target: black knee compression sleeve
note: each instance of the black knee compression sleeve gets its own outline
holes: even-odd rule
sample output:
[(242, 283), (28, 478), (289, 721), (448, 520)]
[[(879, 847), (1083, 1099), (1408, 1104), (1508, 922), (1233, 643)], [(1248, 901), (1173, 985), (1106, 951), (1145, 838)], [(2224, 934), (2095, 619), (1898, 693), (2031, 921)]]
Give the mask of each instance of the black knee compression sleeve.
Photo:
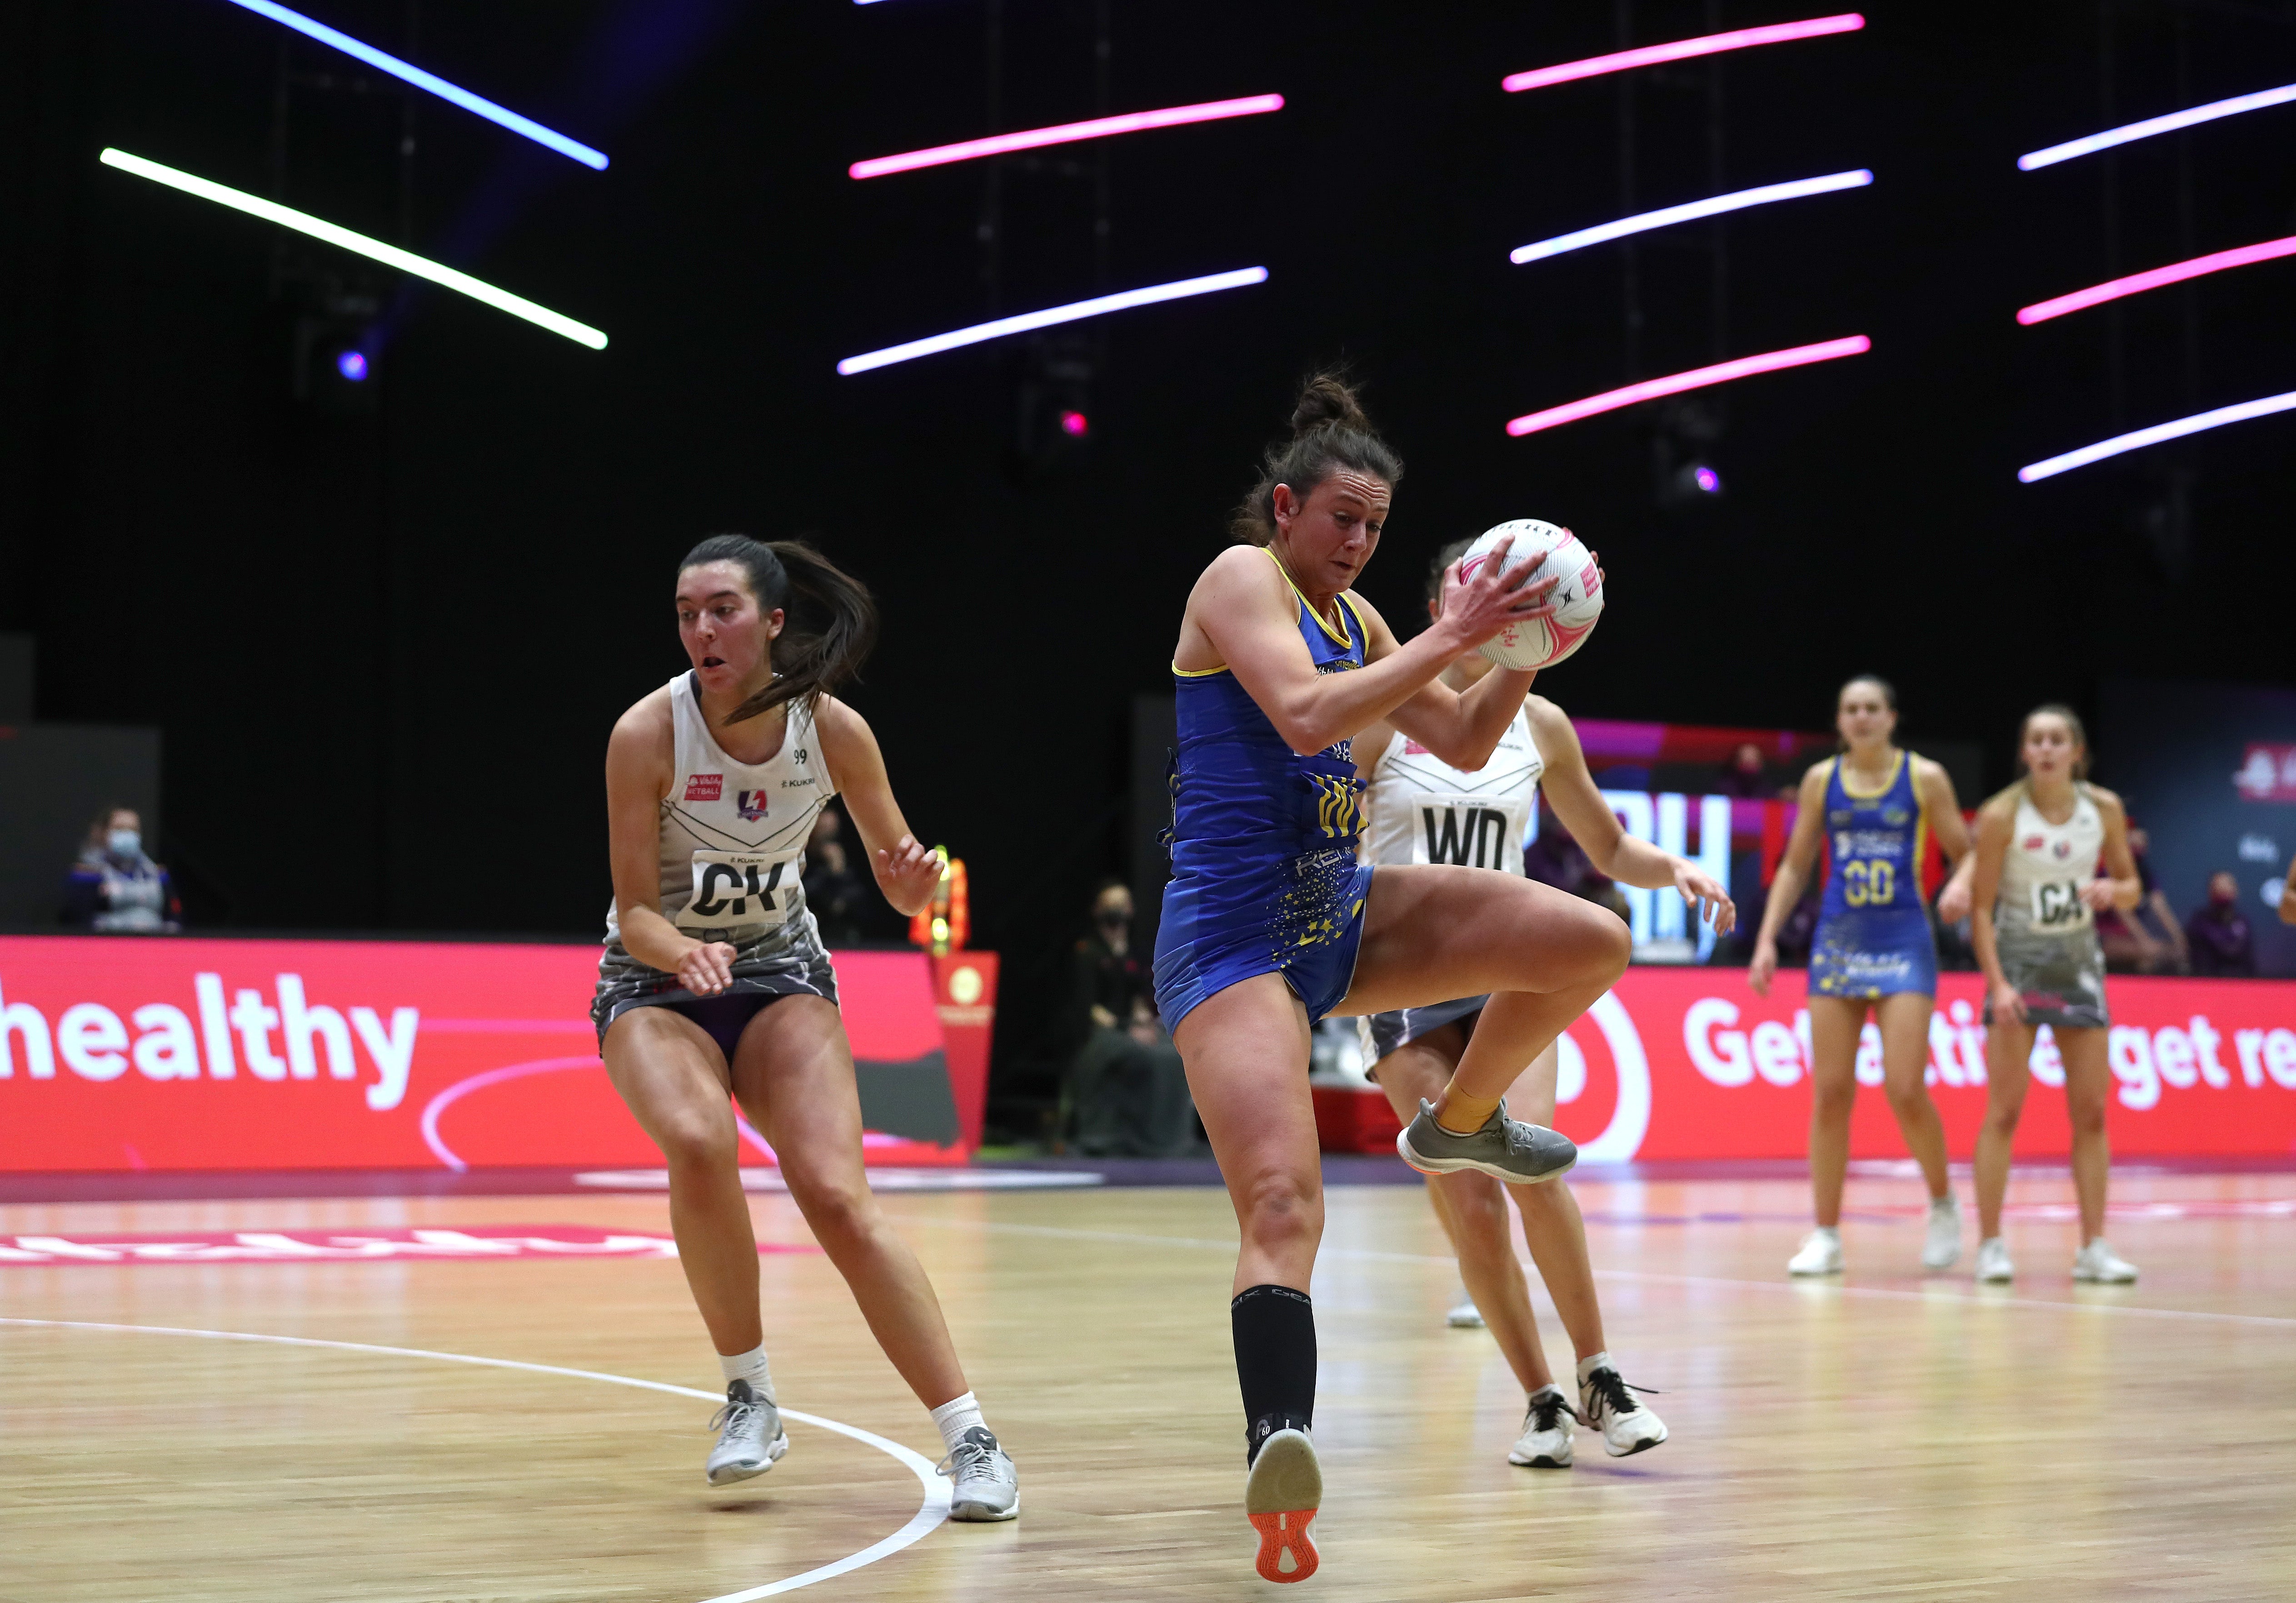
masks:
[(1311, 1298), (1306, 1293), (1272, 1283), (1250, 1287), (1233, 1299), (1231, 1312), (1235, 1357), (1247, 1424), (1248, 1453), (1254, 1456), (1264, 1437), (1283, 1428), (1307, 1429), (1311, 1424), (1316, 1378), (1317, 1351)]

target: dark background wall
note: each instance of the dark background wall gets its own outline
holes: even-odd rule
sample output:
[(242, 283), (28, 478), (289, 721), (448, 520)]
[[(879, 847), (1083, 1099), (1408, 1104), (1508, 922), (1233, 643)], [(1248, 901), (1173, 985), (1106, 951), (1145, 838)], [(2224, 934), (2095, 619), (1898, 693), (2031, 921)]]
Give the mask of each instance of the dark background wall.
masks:
[[(1102, 871), (1124, 870), (1128, 699), (1160, 689), (1180, 606), (1303, 368), (1345, 356), (1411, 466), (1367, 593), (1406, 617), (1427, 552), (1507, 516), (1570, 523), (1603, 552), (1615, 601), (1600, 638), (1542, 687), (1587, 715), (1808, 728), (1853, 668), (1895, 677), (1913, 725), (2006, 753), (2019, 711), (2044, 697), (2088, 703), (2108, 671), (2289, 681), (2291, 416), (2247, 424), (2023, 487), (2018, 465), (2128, 429), (2296, 387), (2296, 261), (2261, 266), (2027, 331), (2017, 306), (2143, 267), (2296, 231), (2296, 107), (2266, 111), (2030, 175), (2017, 153), (2141, 116), (2296, 79), (2296, 9), (2285, 4), (1874, 5), (1865, 32), (1720, 59), (1726, 144), (1709, 170), (1709, 66), (1501, 94), (1503, 73), (1618, 47), (1612, 5), (1140, 4), (1113, 0), (1105, 103), (1121, 110), (1279, 90), (1285, 111), (1105, 144), (1109, 239), (1095, 257), (1091, 184), (1023, 160), (851, 182), (852, 159), (1098, 111), (1092, 7), (1003, 0), (996, 90), (980, 3), (511, 0), (481, 7), (312, 0), (323, 19), (610, 151), (603, 176), (387, 82), (220, 0), (20, 0), (0, 14), (1, 627), (37, 633), (42, 719), (158, 725), (165, 738), (166, 851), (196, 920), (243, 926), (587, 933), (608, 897), (598, 766), (611, 720), (681, 663), (666, 602), (675, 557), (703, 531), (812, 532), (882, 595), (887, 638), (854, 700), (877, 725), (912, 821), (970, 860), (980, 944), (1005, 948), (1023, 1002)], [(1091, 446), (1059, 471), (1016, 478), (1007, 450), (1026, 346), (990, 346), (842, 380), (838, 357), (1031, 306), (1259, 263), (1268, 284), (1095, 324)], [(1715, 391), (1726, 497), (1683, 514), (1653, 504), (1649, 408), (1510, 440), (1505, 419), (1636, 378), (1855, 332), (1873, 354)], [(98, 166), (108, 143), (398, 240), (609, 331), (597, 354), (449, 293), (406, 285), (249, 218)], [(1514, 268), (1512, 245), (1707, 192), (1860, 166), (1877, 184), (1730, 220), (1726, 328), (1712, 324), (1710, 263), (1653, 236), (1636, 254), (1646, 322), (1628, 371), (1619, 245)], [(385, 308), (373, 415), (326, 417), (289, 401), (282, 296), (330, 273)], [(1735, 1), (1635, 7), (1632, 44), (1780, 19)], [(1615, 160), (1622, 92), (1640, 121), (1631, 189)], [(993, 265), (978, 234), (988, 184), (1001, 185)]]

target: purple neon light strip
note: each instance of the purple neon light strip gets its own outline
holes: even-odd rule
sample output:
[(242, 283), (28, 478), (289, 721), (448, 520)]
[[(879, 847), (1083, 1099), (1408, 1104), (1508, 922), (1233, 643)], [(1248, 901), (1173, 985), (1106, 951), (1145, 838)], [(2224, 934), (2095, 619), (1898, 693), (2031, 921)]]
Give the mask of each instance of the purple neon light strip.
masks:
[(2224, 407), (2117, 437), (2021, 468), (2017, 475), (2021, 482), (2030, 483), (2133, 450), (2236, 422), (2296, 409), (2296, 391)]
[(2030, 325), (2104, 302), (2183, 281), (2296, 253), (2296, 235), (2218, 252), (2112, 281), (2023, 307), (2016, 314), (2018, 323)]
[(1270, 94), (1110, 117), (996, 135), (856, 162), (848, 169), (851, 177), (861, 179), (1051, 145), (1206, 121), (1273, 112), (1283, 109), (1283, 95)]
[(1863, 29), (1866, 20), (1859, 13), (1845, 13), (1793, 22), (1767, 25), (1644, 47), (1513, 74), (1502, 80), (1502, 89), (1512, 94), (1568, 81), (1713, 53)]
[(1872, 348), (1869, 338), (1859, 335), (1750, 356), (1636, 384), (1516, 418), (1507, 423), (1506, 432), (1520, 437), (1647, 400), (1768, 372), (1865, 353)]

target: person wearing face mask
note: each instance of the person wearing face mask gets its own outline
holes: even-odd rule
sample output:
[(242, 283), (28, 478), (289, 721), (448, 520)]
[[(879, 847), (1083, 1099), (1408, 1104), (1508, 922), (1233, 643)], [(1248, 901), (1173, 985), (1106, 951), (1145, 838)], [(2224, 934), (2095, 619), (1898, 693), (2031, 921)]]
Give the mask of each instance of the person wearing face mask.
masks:
[(1080, 1042), (1074, 1053), (1069, 1099), (1070, 1125), (1078, 1149), (1090, 1156), (1173, 1156), (1189, 1146), (1192, 1108), (1181, 1060), (1156, 1018), (1151, 1000), (1148, 966), (1130, 944), (1135, 905), (1128, 887), (1111, 880), (1095, 897), (1092, 934), (1077, 944), (1071, 970), (1070, 1035)]
[(2256, 970), (2252, 929), (2239, 904), (2239, 887), (2235, 876), (2228, 871), (2217, 871), (2209, 880), (2207, 902), (2191, 916), (2185, 927), (2194, 974), (2210, 977), (2254, 977)]
[(144, 853), (139, 814), (132, 808), (109, 807), (91, 822), (86, 845), (68, 877), (61, 921), (68, 926), (105, 933), (172, 933), (178, 929), (180, 912), (167, 871)]

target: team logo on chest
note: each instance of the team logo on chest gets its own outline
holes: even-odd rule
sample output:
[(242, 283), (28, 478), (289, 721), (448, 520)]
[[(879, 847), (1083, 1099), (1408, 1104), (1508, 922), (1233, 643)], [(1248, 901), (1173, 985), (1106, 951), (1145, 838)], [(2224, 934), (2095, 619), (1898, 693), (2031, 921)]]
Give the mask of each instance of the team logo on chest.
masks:
[(737, 793), (737, 808), (740, 818), (748, 822), (756, 822), (767, 816), (768, 810), (768, 793), (763, 789), (739, 789)]
[(720, 773), (694, 773), (689, 775), (683, 798), (687, 802), (715, 802), (721, 798), (724, 775)]

